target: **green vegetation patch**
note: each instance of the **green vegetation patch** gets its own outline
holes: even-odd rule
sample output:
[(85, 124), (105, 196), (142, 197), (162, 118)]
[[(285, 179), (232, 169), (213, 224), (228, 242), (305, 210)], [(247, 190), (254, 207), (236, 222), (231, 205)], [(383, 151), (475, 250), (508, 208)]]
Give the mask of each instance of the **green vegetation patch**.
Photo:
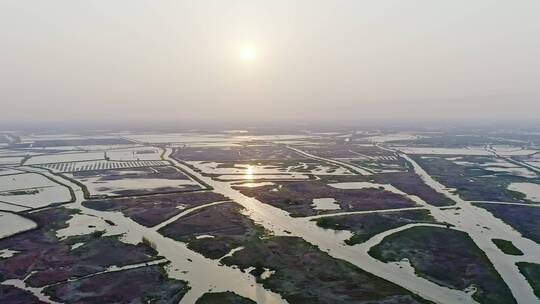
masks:
[[(414, 201), (405, 196), (378, 188), (348, 189), (339, 189), (326, 184), (324, 179), (314, 181), (285, 181), (277, 182), (273, 185), (268, 185), (252, 188), (235, 187), (242, 193), (250, 197), (254, 197), (258, 200), (264, 203), (269, 204), (289, 212), (291, 216), (310, 216), (325, 213), (333, 213), (347, 211), (356, 211), (386, 209), (392, 209), (418, 206)], [(341, 208), (338, 210), (317, 210), (312, 207), (313, 200), (319, 198), (334, 198)], [(355, 176), (346, 176), (349, 179), (358, 177)], [(332, 176), (333, 179), (338, 176)]]
[(434, 147), (449, 148), (463, 148), (473, 146), (498, 145), (515, 145), (516, 141), (509, 138), (518, 138), (523, 140), (525, 137), (520, 135), (516, 136), (516, 134), (504, 134), (505, 138), (495, 138), (490, 134), (470, 133), (472, 132), (462, 133), (463, 132), (457, 133), (449, 132), (449, 133), (438, 135), (431, 134), (427, 137), (420, 137), (415, 139), (399, 140), (393, 141), (392, 143), (397, 145)]
[(389, 184), (410, 195), (414, 195), (419, 197), (427, 203), (436, 206), (448, 206), (453, 205), (456, 203), (443, 194), (438, 192), (429, 186), (414, 172), (410, 167), (408, 172), (396, 172), (380, 174), (375, 174), (372, 178), (374, 183)]
[[(0, 281), (8, 279), (21, 279), (26, 278), (24, 282), (33, 287), (40, 287), (65, 281), (71, 278), (79, 278), (105, 270), (111, 266), (123, 266), (152, 261), (159, 258), (155, 250), (141, 243), (136, 245), (124, 243), (118, 240), (119, 236), (104, 236), (101, 231), (84, 235), (71, 236), (65, 239), (58, 239), (56, 232), (60, 229), (68, 227), (67, 222), (79, 211), (65, 208), (51, 208), (26, 215), (38, 223), (38, 228), (28, 232), (0, 240), (0, 249), (10, 249), (19, 252), (12, 257), (0, 260)], [(72, 250), (72, 246), (79, 243), (83, 244)]]
[(166, 194), (146, 196), (108, 199), (85, 201), (81, 204), (85, 207), (101, 211), (121, 211), (125, 216), (130, 218), (142, 225), (149, 227), (154, 226), (170, 218), (187, 209), (217, 201), (227, 200), (224, 196), (213, 192), (208, 192), (196, 192), (182, 193)]
[(30, 292), (11, 285), (0, 285), (0, 303), (23, 304), (28, 303), (41, 304), (45, 304), (45, 302), (40, 301), (37, 297)]
[(462, 198), (471, 201), (491, 201), (504, 202), (535, 203), (525, 199), (525, 194), (518, 192), (506, 189), (511, 183), (528, 182), (540, 182), (538, 178), (528, 178), (517, 176), (504, 172), (493, 172), (482, 167), (481, 164), (488, 162), (494, 162), (496, 159), (492, 157), (480, 156), (462, 156), (460, 160), (474, 165), (459, 165), (443, 157), (432, 156), (428, 158), (422, 158), (420, 155), (410, 156), (423, 167), (430, 175), (441, 183), (450, 188), (455, 188)]
[(409, 211), (387, 212), (364, 214), (358, 214), (319, 218), (314, 220), (322, 228), (338, 230), (350, 230), (354, 235), (349, 239), (345, 241), (348, 245), (353, 245), (362, 243), (375, 235), (391, 229), (397, 228), (404, 225), (412, 223), (436, 223), (435, 219), (430, 215), (429, 210), (413, 210)]
[(195, 211), (164, 227), (159, 230), (160, 233), (173, 239), (187, 243), (189, 248), (202, 254), (206, 257), (214, 259), (220, 258), (236, 247), (243, 246), (247, 242), (255, 241), (265, 233), (264, 228), (254, 223), (252, 220), (240, 213), (243, 207), (233, 202), (229, 202), (211, 206)]
[(511, 255), (523, 255), (523, 252), (516, 247), (515, 247), (511, 241), (500, 239), (492, 239), (493, 243), (503, 252), (506, 254)]
[(384, 262), (396, 262), (407, 258), (415, 270), (416, 274), (440, 285), (456, 289), (463, 290), (474, 285), (478, 289), (473, 295), (474, 299), (481, 303), (497, 304), (516, 303), (509, 289), (483, 252), (479, 249), (466, 233), (450, 229), (433, 227), (414, 227), (385, 237), (381, 243), (370, 250), (368, 254)]
[(47, 287), (44, 290), (46, 294), (50, 295), (53, 300), (65, 303), (160, 303), (164, 304), (173, 303), (178, 303), (183, 296), (189, 289), (186, 282), (167, 278), (164, 274), (165, 272), (160, 265), (135, 268), (116, 272), (104, 273), (74, 281), (70, 281), (60, 284)]
[(527, 280), (532, 287), (534, 292), (536, 296), (540, 298), (540, 264), (529, 263), (525, 262), (519, 262), (515, 264), (519, 267), (520, 272), (524, 275)]
[(238, 295), (232, 292), (218, 292), (216, 293), (206, 293), (197, 300), (195, 304), (256, 304), (256, 302), (244, 297)]
[(19, 190), (7, 191), (0, 193), (1, 196), (11, 196), (28, 195), (34, 195), (39, 193), (40, 191), (37, 189), (29, 189), (27, 190)]
[(364, 160), (356, 160), (350, 161), (351, 163), (378, 173), (383, 172), (386, 170), (399, 171), (407, 171), (407, 162), (403, 159), (393, 155), (391, 156), (385, 156)]
[(223, 258), (223, 263), (230, 265), (236, 265), (243, 270), (252, 267), (269, 269), (276, 272), (264, 279), (252, 272), (265, 287), (281, 295), (290, 303), (307, 303), (314, 304), (331, 303), (335, 304), (356, 303), (428, 303), (410, 292), (394, 284), (384, 280), (362, 270), (347, 262), (334, 258), (298, 237), (271, 237), (247, 244), (243, 250), (237, 252), (230, 257)]
[(488, 204), (476, 203), (475, 206), (481, 207), (489, 211), (496, 217), (502, 220), (511, 226), (519, 232), (525, 237), (530, 239), (540, 244), (540, 221), (537, 219), (540, 218), (540, 207), (518, 205), (498, 204)]

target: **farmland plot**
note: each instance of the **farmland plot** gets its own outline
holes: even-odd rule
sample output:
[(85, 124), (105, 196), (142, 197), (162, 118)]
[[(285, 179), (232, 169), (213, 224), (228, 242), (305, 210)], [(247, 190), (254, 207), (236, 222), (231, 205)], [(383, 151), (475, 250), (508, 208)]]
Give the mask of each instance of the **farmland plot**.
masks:
[(25, 158), (21, 157), (0, 157), (0, 165), (17, 165), (21, 163), (21, 161)]
[[(0, 201), (4, 203), (0, 207), (6, 210), (17, 211), (21, 208), (35, 208), (44, 207), (54, 203), (70, 202), (71, 196), (68, 188), (53, 182), (41, 175), (34, 173), (22, 173), (20, 174), (6, 175), (0, 176)], [(16, 210), (5, 205), (20, 206)]]
[(180, 192), (198, 190), (202, 189), (199, 184), (185, 175), (175, 167), (169, 166), (154, 166), (152, 167), (124, 168), (120, 169), (95, 170), (87, 171), (74, 171), (65, 175), (83, 184), (87, 189), (90, 197), (103, 197), (126, 196), (131, 196), (164, 193)]
[(132, 161), (155, 160), (161, 160), (161, 149), (150, 147), (137, 147), (139, 148), (120, 149), (107, 151), (106, 154), (109, 160), (126, 161)]
[(349, 175), (352, 173), (345, 168), (333, 165), (328, 165), (323, 163), (311, 161), (307, 159), (302, 160), (284, 161), (266, 161), (249, 163), (243, 162), (222, 162), (196, 161), (188, 161), (189, 164), (196, 167), (206, 174), (216, 174), (220, 175), (220, 179), (246, 179), (248, 180), (270, 178), (294, 178), (305, 179), (307, 174), (318, 175)]
[(89, 138), (79, 138), (65, 138), (45, 139), (26, 142), (21, 143), (17, 144), (17, 147), (28, 148), (54, 147), (71, 146), (81, 146), (104, 145), (111, 145), (132, 144), (132, 142), (126, 139), (113, 137)]
[(25, 162), (25, 165), (45, 164), (54, 163), (76, 162), (79, 161), (102, 160), (105, 160), (104, 153), (102, 152), (77, 152), (73, 153), (66, 153), (58, 154), (42, 155), (34, 156), (29, 159)]
[(52, 170), (54, 172), (74, 172), (100, 170), (120, 169), (133, 168), (155, 166), (166, 166), (170, 164), (165, 161), (117, 161), (98, 160), (94, 161), (69, 162), (45, 164), (39, 166), (45, 168)]
[(35, 228), (37, 224), (31, 220), (21, 216), (12, 213), (4, 212), (0, 212), (0, 239), (25, 231)]
[(21, 171), (16, 170), (12, 168), (0, 168), (0, 176), (5, 175), (9, 175), (14, 174), (21, 173)]

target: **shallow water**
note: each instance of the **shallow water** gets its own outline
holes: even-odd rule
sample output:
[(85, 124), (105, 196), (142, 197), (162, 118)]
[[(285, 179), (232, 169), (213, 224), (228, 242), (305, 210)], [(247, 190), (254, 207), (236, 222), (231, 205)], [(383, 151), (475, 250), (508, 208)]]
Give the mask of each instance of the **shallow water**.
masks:
[[(507, 224), (495, 217), (488, 211), (479, 207), (474, 206), (453, 193), (446, 187), (435, 180), (420, 166), (416, 162), (406, 155), (400, 155), (412, 164), (416, 173), (431, 187), (456, 202), (456, 207), (460, 207), (459, 212), (449, 209), (436, 211), (432, 210), (432, 214), (438, 221), (445, 221), (456, 226), (453, 228), (466, 232), (486, 255), (511, 290), (518, 303), (540, 303), (540, 301), (534, 294), (532, 288), (520, 272), (515, 264), (518, 261), (535, 261), (540, 264), (540, 246), (536, 243), (522, 236), (515, 230)], [(509, 256), (501, 252), (490, 239), (499, 238), (512, 241), (514, 245), (524, 252), (524, 256)]]
[(0, 251), (0, 258), (9, 258), (13, 256), (18, 253), (20, 252), (18, 251), (7, 249), (3, 249), (1, 250)]
[(0, 202), (0, 211), (5, 211), (18, 212), (22, 211), (29, 210), (29, 208), (24, 206), (20, 206), (11, 204), (1, 201)]
[(28, 189), (38, 187), (49, 187), (57, 185), (46, 178), (38, 174), (32, 173), (20, 173), (22, 174), (0, 176), (0, 191), (9, 191), (23, 189)]
[(521, 177), (530, 178), (537, 178), (538, 176), (537, 174), (531, 171), (526, 168), (518, 167), (514, 167), (510, 168), (506, 167), (484, 167), (484, 169), (495, 172), (500, 172)]
[(525, 194), (526, 198), (532, 201), (539, 202), (540, 202), (540, 186), (539, 184), (529, 183), (511, 183), (508, 187), (509, 190), (520, 192), (524, 194)]
[(363, 141), (380, 142), (389, 142), (393, 141), (410, 140), (414, 140), (419, 138), (423, 136), (421, 136), (413, 134), (401, 133), (391, 133), (393, 134), (388, 134), (372, 136), (368, 137), (360, 138), (359, 140)]
[(104, 152), (77, 152), (75, 153), (67, 153), (57, 154), (41, 155), (33, 156), (25, 162), (25, 165), (30, 165), (50, 163), (67, 162), (85, 161), (96, 160), (104, 160)]
[(536, 150), (524, 150), (500, 151), (490, 150), (483, 146), (474, 146), (463, 148), (449, 148), (427, 147), (401, 147), (395, 146), (394, 148), (399, 150), (404, 153), (409, 154), (418, 154), (427, 155), (431, 154), (448, 155), (469, 155), (484, 156), (493, 155), (494, 152), (501, 156), (528, 155), (537, 152)]
[(464, 291), (453, 290), (443, 287), (393, 266), (381, 262), (372, 258), (358, 247), (345, 245), (344, 241), (352, 236), (352, 232), (328, 230), (318, 227), (315, 223), (303, 218), (293, 218), (285, 211), (263, 203), (253, 198), (248, 197), (233, 189), (230, 183), (217, 181), (205, 176), (176, 161), (176, 165), (196, 176), (213, 187), (215, 192), (225, 195), (246, 208), (248, 214), (252, 219), (277, 235), (298, 236), (311, 243), (318, 246), (322, 250), (328, 252), (331, 256), (345, 260), (367, 271), (404, 287), (424, 297), (437, 303), (468, 303), (463, 301), (469, 297)]
[[(135, 244), (141, 242), (143, 236), (154, 243), (159, 254), (171, 262), (167, 270), (170, 277), (188, 281), (191, 288), (187, 294), (181, 300), (180, 304), (192, 304), (203, 294), (211, 290), (215, 292), (224, 291), (231, 291), (262, 304), (272, 304), (287, 303), (281, 296), (266, 289), (259, 284), (252, 275), (242, 272), (238, 269), (221, 265), (218, 261), (209, 259), (187, 248), (186, 244), (166, 237), (158, 233), (156, 227), (150, 228), (141, 225), (126, 217), (121, 212), (106, 212), (90, 209), (80, 205), (84, 199), (82, 191), (77, 185), (63, 179), (62, 182), (72, 187), (75, 191), (77, 202), (64, 206), (79, 209), (83, 212), (84, 218), (78, 217), (70, 223), (69, 227), (58, 232), (60, 236), (65, 237), (89, 232), (82, 227), (90, 222), (94, 225), (106, 220), (114, 222), (117, 226), (103, 226), (108, 234), (114, 234), (123, 233), (121, 240), (125, 242)], [(56, 179), (60, 177), (43, 172)]]
[(237, 187), (254, 188), (258, 187), (276, 185), (272, 182), (263, 182), (253, 183), (247, 182), (249, 183), (235, 183), (234, 185)]
[[(284, 211), (261, 203), (255, 199), (246, 197), (234, 190), (226, 183), (215, 181), (205, 177), (199, 176), (203, 180), (214, 187), (215, 191), (230, 197), (247, 208), (251, 218), (279, 235), (289, 231), (293, 235), (301, 236), (307, 241), (318, 246), (323, 250), (329, 252), (332, 256), (346, 260), (368, 271), (404, 287), (419, 294), (427, 299), (440, 303), (456, 303), (471, 302), (472, 300), (467, 292), (448, 289), (437, 285), (397, 267), (376, 260), (370, 257), (356, 246), (344, 246), (342, 241), (348, 237), (346, 233), (342, 234), (320, 228), (300, 218), (292, 218)], [(433, 180), (422, 168), (405, 155), (402, 156), (414, 164), (415, 172), (421, 176), (428, 185), (454, 200), (461, 209), (457, 212), (450, 209), (444, 210), (431, 206), (414, 196), (408, 196), (430, 210), (432, 214), (438, 221), (451, 223), (459, 230), (466, 232), (487, 255), (507, 284), (519, 303), (540, 303), (533, 293), (532, 289), (515, 265), (516, 258), (510, 258), (495, 247), (490, 238), (500, 238), (512, 240), (517, 247), (527, 252), (522, 260), (531, 260), (540, 261), (540, 253), (538, 244), (524, 238), (509, 226), (500, 220), (494, 217), (486, 210), (472, 206), (469, 202), (465, 202), (446, 187)], [(386, 231), (382, 236), (392, 233)], [(390, 189), (389, 184), (385, 189)]]
[[(180, 191), (188, 186), (196, 186), (200, 184), (188, 178), (184, 179), (147, 178), (130, 178), (110, 180), (102, 180), (100, 176), (91, 176), (93, 177), (77, 178), (77, 179), (86, 186), (91, 195), (119, 196), (119, 191), (138, 190), (149, 190), (163, 188), (174, 188)], [(65, 174), (67, 175), (73, 178), (72, 174)]]
[(316, 210), (339, 210), (340, 206), (334, 198), (315, 198), (317, 199), (313, 199), (313, 203), (311, 206)]
[(230, 201), (227, 200), (225, 201), (218, 201), (205, 204), (193, 207), (183, 211), (176, 215), (152, 227), (152, 229), (156, 230), (156, 231), (176, 221), (180, 218), (186, 215), (196, 211), (207, 207), (225, 203)]
[(317, 156), (306, 152), (297, 148), (290, 146), (288, 146), (288, 148), (300, 154), (312, 159), (321, 161), (340, 166), (345, 168), (352, 172), (356, 172), (362, 175), (371, 175), (372, 173), (363, 168), (360, 167), (349, 163), (334, 159), (330, 159), (322, 157)]
[(246, 175), (221, 175), (216, 178), (220, 180), (235, 181), (244, 180), (249, 181), (272, 180), (302, 180), (309, 179), (309, 176), (302, 174), (256, 174), (258, 175), (252, 174)]
[[(215, 188), (215, 192), (223, 194), (245, 207), (247, 215), (277, 235), (291, 235), (301, 237), (333, 256), (350, 262), (358, 267), (404, 287), (435, 303), (474, 303), (467, 292), (445, 288), (415, 275), (410, 268), (401, 263), (383, 263), (367, 255), (367, 250), (386, 236), (401, 230), (385, 231), (362, 244), (354, 246), (346, 246), (343, 241), (353, 235), (348, 231), (323, 230), (307, 218), (292, 218), (283, 210), (264, 204), (253, 198), (248, 197), (233, 189), (231, 182), (215, 180), (202, 175), (188, 167), (173, 160), (176, 165), (189, 172)], [(67, 206), (81, 209), (86, 218), (77, 217), (66, 230), (60, 232), (61, 236), (89, 232), (80, 227), (91, 222), (102, 226), (105, 219), (113, 221), (117, 224), (116, 228), (103, 226), (110, 234), (125, 233), (123, 240), (127, 242), (138, 243), (144, 236), (156, 244), (158, 253), (172, 262), (168, 270), (171, 277), (190, 281), (192, 288), (180, 303), (194, 303), (198, 297), (207, 291), (232, 291), (261, 303), (286, 303), (281, 297), (257, 284), (254, 277), (235, 268), (221, 266), (219, 261), (210, 260), (188, 249), (186, 245), (158, 234), (156, 227), (150, 228), (140, 225), (118, 212), (102, 212), (85, 208), (79, 203), (83, 200), (81, 191), (75, 184), (62, 180), (76, 190), (77, 202)], [(503, 278), (508, 284), (519, 303), (539, 303), (528, 284), (518, 270), (514, 263), (521, 260), (526, 261), (540, 262), (540, 252), (536, 243), (524, 238), (520, 234), (485, 210), (474, 206), (462, 200), (448, 189), (434, 180), (419, 166), (404, 155), (414, 166), (415, 170), (431, 187), (453, 199), (462, 210), (457, 211), (452, 209), (442, 210), (426, 203), (414, 196), (409, 197), (430, 211), (436, 219), (456, 225), (455, 229), (467, 232), (486, 254), (500, 273), (504, 273)], [(526, 255), (520, 257), (510, 257), (501, 253), (490, 240), (495, 237), (512, 240)], [(346, 187), (382, 187), (386, 190), (407, 195), (389, 185), (365, 183)], [(413, 224), (397, 228), (403, 230), (417, 224)], [(325, 162), (324, 158), (313, 156)], [(171, 155), (169, 148), (166, 156)]]
[(36, 188), (30, 188), (27, 190), (32, 191), (27, 194), (15, 194), (9, 195), (9, 192), (0, 192), (0, 201), (13, 204), (18, 205), (24, 206), (30, 208), (35, 208), (44, 207), (51, 204), (55, 203), (59, 203), (66, 202), (70, 201), (71, 197), (69, 190), (65, 187), (60, 185), (49, 186)]
[(0, 211), (0, 239), (13, 235), (17, 233), (29, 230), (37, 227), (37, 225), (34, 221), (13, 213), (5, 212)]
[(10, 279), (0, 283), (0, 284), (5, 285), (9, 285), (17, 287), (24, 290), (28, 291), (38, 298), (40, 301), (51, 304), (61, 304), (61, 303), (53, 301), (53, 300), (48, 297), (49, 296), (44, 295), (43, 290), (46, 287), (38, 288), (34, 288), (26, 285), (26, 284), (23, 280), (15, 279)]

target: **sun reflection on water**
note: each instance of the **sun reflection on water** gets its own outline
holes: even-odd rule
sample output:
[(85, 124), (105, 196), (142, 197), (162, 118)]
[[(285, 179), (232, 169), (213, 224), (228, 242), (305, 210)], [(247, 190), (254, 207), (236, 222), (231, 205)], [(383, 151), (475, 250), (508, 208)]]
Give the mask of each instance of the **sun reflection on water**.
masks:
[(244, 179), (252, 180), (253, 179), (253, 175), (254, 167), (251, 165), (247, 165), (246, 169), (246, 173), (245, 174)]

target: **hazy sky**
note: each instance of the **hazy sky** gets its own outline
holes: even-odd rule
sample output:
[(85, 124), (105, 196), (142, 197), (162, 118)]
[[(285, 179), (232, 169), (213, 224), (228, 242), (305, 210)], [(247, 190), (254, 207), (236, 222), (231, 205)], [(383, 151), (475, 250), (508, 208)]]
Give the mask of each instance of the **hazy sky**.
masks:
[[(52, 1), (0, 0), (0, 121), (30, 121), (163, 120), (193, 121), (207, 119), (247, 121), (268, 120), (367, 120), (413, 118), (446, 119), (495, 118), (540, 120), (540, 0), (440, 0), (260, 1), (194, 1), (76, 0)], [(250, 60), (241, 57), (247, 48), (256, 57)]]

